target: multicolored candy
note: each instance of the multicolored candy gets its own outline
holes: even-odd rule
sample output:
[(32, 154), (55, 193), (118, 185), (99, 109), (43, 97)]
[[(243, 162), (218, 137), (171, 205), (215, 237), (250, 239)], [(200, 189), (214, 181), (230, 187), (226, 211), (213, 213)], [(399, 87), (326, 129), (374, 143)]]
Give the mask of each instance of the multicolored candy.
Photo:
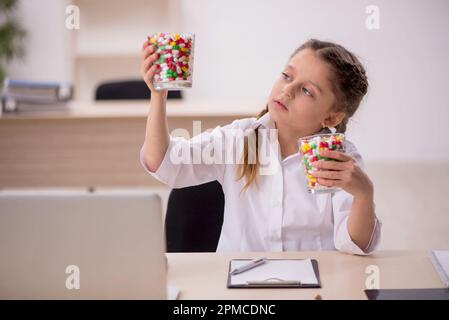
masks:
[(159, 55), (159, 59), (154, 64), (158, 65), (158, 68), (154, 76), (154, 85), (157, 90), (162, 89), (178, 89), (187, 88), (192, 86), (192, 81), (194, 49), (194, 34), (178, 34), (156, 33), (155, 34), (148, 36), (148, 42), (156, 47), (156, 51)]
[(320, 185), (312, 174), (317, 168), (312, 166), (311, 163), (322, 159), (328, 161), (332, 159), (321, 156), (322, 150), (334, 150), (342, 152), (345, 150), (344, 145), (345, 136), (341, 133), (336, 133), (332, 134), (321, 134), (305, 137), (300, 139), (300, 149), (301, 157), (308, 183), (307, 185), (310, 193), (327, 192), (332, 192), (336, 190), (336, 188), (324, 186)]

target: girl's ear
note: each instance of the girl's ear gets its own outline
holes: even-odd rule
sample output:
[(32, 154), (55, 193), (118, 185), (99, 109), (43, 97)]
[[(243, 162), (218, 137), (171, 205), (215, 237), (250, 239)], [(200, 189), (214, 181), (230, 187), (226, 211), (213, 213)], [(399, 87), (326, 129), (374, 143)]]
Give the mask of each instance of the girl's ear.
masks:
[(324, 120), (324, 124), (328, 127), (335, 127), (340, 123), (342, 122), (345, 116), (345, 113), (343, 112), (331, 112), (331, 114)]

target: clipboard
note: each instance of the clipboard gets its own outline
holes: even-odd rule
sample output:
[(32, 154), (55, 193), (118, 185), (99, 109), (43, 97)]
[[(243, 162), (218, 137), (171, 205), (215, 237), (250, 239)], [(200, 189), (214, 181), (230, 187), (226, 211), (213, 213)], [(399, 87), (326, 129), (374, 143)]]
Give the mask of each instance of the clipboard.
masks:
[[(229, 266), (227, 282), (227, 288), (321, 288), (321, 284), (318, 261), (314, 259), (267, 259), (266, 265), (262, 265), (250, 270), (244, 272), (238, 275), (231, 275), (235, 262), (244, 263), (251, 261), (251, 259), (233, 259), (229, 261)], [(303, 272), (299, 267), (302, 265), (308, 269), (307, 262), (309, 261), (313, 271), (308, 270), (309, 276), (312, 272), (316, 281), (312, 283), (304, 282), (299, 279), (303, 276), (299, 273)], [(286, 278), (286, 274), (292, 274), (296, 271), (297, 272), (294, 277)], [(290, 268), (289, 272), (285, 272), (286, 267)], [(236, 276), (240, 277), (238, 281), (234, 280)], [(279, 270), (281, 266), (284, 270)], [(242, 281), (245, 277), (247, 281)]]

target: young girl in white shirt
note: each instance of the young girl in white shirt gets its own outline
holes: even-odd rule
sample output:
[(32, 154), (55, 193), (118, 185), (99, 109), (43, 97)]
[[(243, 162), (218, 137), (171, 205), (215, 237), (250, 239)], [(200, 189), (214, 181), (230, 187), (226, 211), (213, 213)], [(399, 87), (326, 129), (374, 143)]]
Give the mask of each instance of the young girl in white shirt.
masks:
[[(225, 197), (224, 219), (217, 251), (270, 251), (337, 250), (353, 254), (364, 255), (372, 253), (380, 242), (381, 224), (375, 214), (373, 198), (374, 186), (363, 169), (363, 160), (354, 145), (346, 139), (345, 152), (327, 151), (323, 156), (340, 161), (316, 161), (312, 165), (319, 169), (314, 173), (320, 185), (342, 188), (332, 193), (309, 194), (306, 186), (304, 169), (301, 162), (298, 144), (298, 138), (329, 131), (333, 127), (338, 132), (344, 133), (349, 118), (355, 113), (368, 89), (368, 82), (365, 70), (355, 55), (338, 44), (311, 39), (295, 50), (275, 82), (265, 108), (258, 117), (237, 120), (228, 125), (204, 132), (189, 140), (169, 135), (166, 113), (167, 90), (156, 91), (152, 83), (158, 65), (153, 64), (158, 58), (155, 48), (146, 42), (142, 48), (144, 80), (151, 91), (150, 111), (147, 121), (145, 141), (140, 152), (141, 163), (149, 174), (172, 188), (181, 188), (217, 180), (222, 186)], [(173, 161), (173, 156), (181, 150), (203, 150), (209, 148), (229, 132), (236, 129), (245, 131), (243, 162), (185, 162)], [(276, 167), (267, 174), (261, 174), (263, 169), (259, 157), (261, 142), (260, 129), (276, 129), (277, 137), (266, 138), (277, 144)], [(252, 134), (256, 139), (256, 161), (250, 161), (251, 145), (248, 138)], [(232, 147), (225, 143), (217, 153)]]

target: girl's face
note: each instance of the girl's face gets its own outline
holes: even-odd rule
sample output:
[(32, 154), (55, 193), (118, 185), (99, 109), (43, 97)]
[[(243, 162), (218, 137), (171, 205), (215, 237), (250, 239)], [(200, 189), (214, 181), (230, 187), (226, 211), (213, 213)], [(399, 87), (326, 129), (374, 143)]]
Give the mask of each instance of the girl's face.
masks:
[(297, 53), (288, 63), (280, 74), (273, 87), (269, 98), (268, 105), (270, 116), (274, 121), (279, 130), (287, 129), (298, 138), (316, 133), (321, 129), (324, 122), (326, 126), (335, 126), (343, 119), (344, 113), (340, 112), (332, 112), (331, 109), (334, 104), (336, 98), (332, 91), (330, 81), (330, 71), (328, 65), (315, 55), (314, 51), (308, 49), (304, 49)]

